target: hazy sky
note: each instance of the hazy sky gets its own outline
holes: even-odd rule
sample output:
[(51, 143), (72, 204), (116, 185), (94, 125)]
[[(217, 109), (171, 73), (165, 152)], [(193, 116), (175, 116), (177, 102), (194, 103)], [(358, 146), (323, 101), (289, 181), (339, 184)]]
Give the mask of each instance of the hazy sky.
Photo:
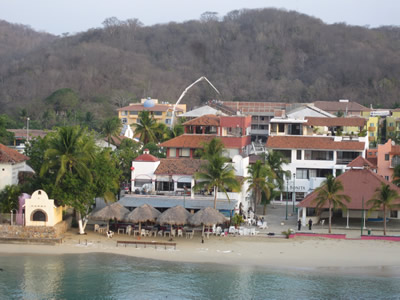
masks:
[(249, 8), (259, 8), (272, 7), (298, 11), (321, 19), (327, 23), (344, 22), (348, 24), (375, 27), (383, 25), (400, 25), (400, 0), (283, 0), (249, 0), (245, 1), (241, 0), (132, 0), (0, 0), (0, 18), (9, 22), (29, 25), (36, 30), (59, 34), (66, 32), (73, 33), (84, 31), (90, 28), (100, 27), (105, 18), (114, 16), (121, 20), (136, 18), (146, 25), (151, 25), (159, 23), (167, 23), (171, 21), (180, 22), (199, 18), (202, 13), (206, 11), (218, 12), (219, 16), (223, 16), (228, 12), (236, 9)]

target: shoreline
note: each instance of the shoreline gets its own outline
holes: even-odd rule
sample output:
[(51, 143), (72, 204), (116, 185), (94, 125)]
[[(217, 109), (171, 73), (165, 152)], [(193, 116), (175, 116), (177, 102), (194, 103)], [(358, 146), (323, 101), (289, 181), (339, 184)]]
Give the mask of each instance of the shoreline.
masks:
[[(0, 244), (0, 256), (15, 255), (56, 255), (102, 253), (120, 255), (163, 261), (187, 263), (206, 263), (236, 266), (247, 266), (259, 268), (275, 269), (279, 271), (287, 271), (312, 272), (332, 274), (377, 276), (384, 277), (400, 277), (400, 243), (384, 241), (336, 240), (317, 238), (307, 238), (283, 239), (259, 237), (211, 237), (202, 244), (199, 236), (188, 240), (184, 238), (173, 238), (177, 245), (177, 249), (169, 248), (158, 248), (128, 245), (116, 247), (116, 240), (137, 240), (131, 236), (123, 235), (115, 235), (113, 239), (108, 239), (101, 235), (89, 232), (86, 236), (80, 236), (69, 231), (65, 236), (63, 244), (58, 245)], [(166, 241), (165, 238), (147, 238), (141, 240), (146, 241)]]

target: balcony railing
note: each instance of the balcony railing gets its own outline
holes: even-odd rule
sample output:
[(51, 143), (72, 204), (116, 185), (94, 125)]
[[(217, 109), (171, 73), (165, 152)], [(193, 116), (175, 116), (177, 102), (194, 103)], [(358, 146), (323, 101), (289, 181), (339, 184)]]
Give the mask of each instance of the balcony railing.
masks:
[(368, 131), (375, 131), (376, 129), (376, 127), (368, 127)]

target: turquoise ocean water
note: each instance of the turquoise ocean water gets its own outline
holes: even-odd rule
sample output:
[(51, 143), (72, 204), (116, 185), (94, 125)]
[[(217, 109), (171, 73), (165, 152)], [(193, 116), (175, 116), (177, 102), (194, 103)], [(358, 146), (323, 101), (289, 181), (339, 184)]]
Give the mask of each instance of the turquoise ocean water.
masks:
[(259, 267), (229, 266), (210, 264), (175, 263), (106, 254), (77, 254), (72, 255), (48, 256), (0, 256), (0, 299), (286, 299), (400, 299), (400, 277), (386, 277), (351, 275), (336, 275), (296, 270), (297, 271), (272, 270)]

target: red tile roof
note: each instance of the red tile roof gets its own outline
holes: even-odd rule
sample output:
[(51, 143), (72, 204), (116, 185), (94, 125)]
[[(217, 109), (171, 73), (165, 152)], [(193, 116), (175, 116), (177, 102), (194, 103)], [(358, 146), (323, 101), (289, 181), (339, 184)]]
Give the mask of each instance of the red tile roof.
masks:
[[(350, 196), (350, 202), (346, 205), (348, 209), (357, 210), (361, 210), (364, 206), (364, 209), (368, 209), (372, 206), (366, 203), (372, 198), (377, 188), (380, 188), (382, 183), (390, 185), (390, 188), (396, 191), (400, 194), (400, 188), (389, 182), (369, 169), (351, 169), (336, 178), (342, 183), (344, 189), (342, 194)], [(302, 201), (300, 202), (298, 206), (303, 207), (316, 207), (315, 200), (317, 196), (317, 192), (314, 191), (310, 194)], [(400, 204), (400, 198), (395, 201), (396, 204)], [(364, 199), (364, 205), (361, 203)], [(328, 208), (327, 204), (324, 208)]]
[(327, 137), (305, 136), (270, 136), (267, 141), (266, 147), (272, 149), (304, 149), (327, 150), (364, 150), (365, 143), (356, 141), (339, 141), (335, 142), (333, 137)]
[(351, 162), (347, 165), (347, 167), (356, 168), (368, 168), (375, 169), (376, 167), (369, 161), (365, 159), (361, 156), (359, 156), (356, 158)]
[(167, 141), (160, 144), (161, 147), (172, 148), (189, 148), (194, 149), (203, 148), (204, 143), (208, 143), (214, 138), (219, 138), (226, 148), (232, 149), (233, 148), (242, 148), (247, 145), (251, 143), (251, 136), (235, 137), (224, 137), (213, 135), (191, 134), (185, 134), (180, 136), (179, 136)]
[(220, 124), (220, 118), (219, 116), (208, 114), (210, 115), (204, 115), (188, 121), (182, 124), (186, 126), (188, 125), (192, 125), (201, 126), (199, 125), (208, 126), (219, 126)]
[(368, 108), (355, 102), (351, 102), (327, 101), (316, 101), (315, 103), (314, 101), (314, 106), (320, 109), (327, 111), (327, 112), (332, 111), (342, 111), (344, 114), (346, 111), (351, 112), (355, 112), (370, 111), (372, 110)]
[[(163, 104), (156, 104), (152, 107), (144, 107), (142, 103), (137, 103), (139, 104), (135, 104), (127, 106), (117, 109), (119, 111), (160, 111), (164, 112), (169, 110), (173, 110), (173, 105)], [(176, 111), (184, 111), (180, 108), (176, 107)]]
[(216, 135), (185, 134), (180, 136), (179, 136), (167, 141), (160, 144), (161, 147), (174, 148), (203, 148), (203, 143), (209, 143), (212, 139), (216, 137)]
[(2, 144), (0, 144), (0, 163), (6, 163), (15, 164), (23, 162), (30, 159), (26, 156), (25, 155), (21, 154), (17, 151), (6, 146)]
[(207, 161), (199, 159), (181, 158), (168, 158), (164, 159), (161, 159), (159, 165), (153, 174), (162, 175), (192, 175), (200, 170), (200, 165), (207, 163)]
[(143, 154), (139, 156), (133, 161), (142, 162), (155, 162), (160, 160), (156, 157), (150, 154)]
[(304, 125), (311, 126), (325, 126), (329, 127), (340, 126), (345, 126), (364, 127), (368, 121), (364, 118), (358, 117), (339, 117), (335, 118), (319, 117), (306, 117), (307, 121)]

